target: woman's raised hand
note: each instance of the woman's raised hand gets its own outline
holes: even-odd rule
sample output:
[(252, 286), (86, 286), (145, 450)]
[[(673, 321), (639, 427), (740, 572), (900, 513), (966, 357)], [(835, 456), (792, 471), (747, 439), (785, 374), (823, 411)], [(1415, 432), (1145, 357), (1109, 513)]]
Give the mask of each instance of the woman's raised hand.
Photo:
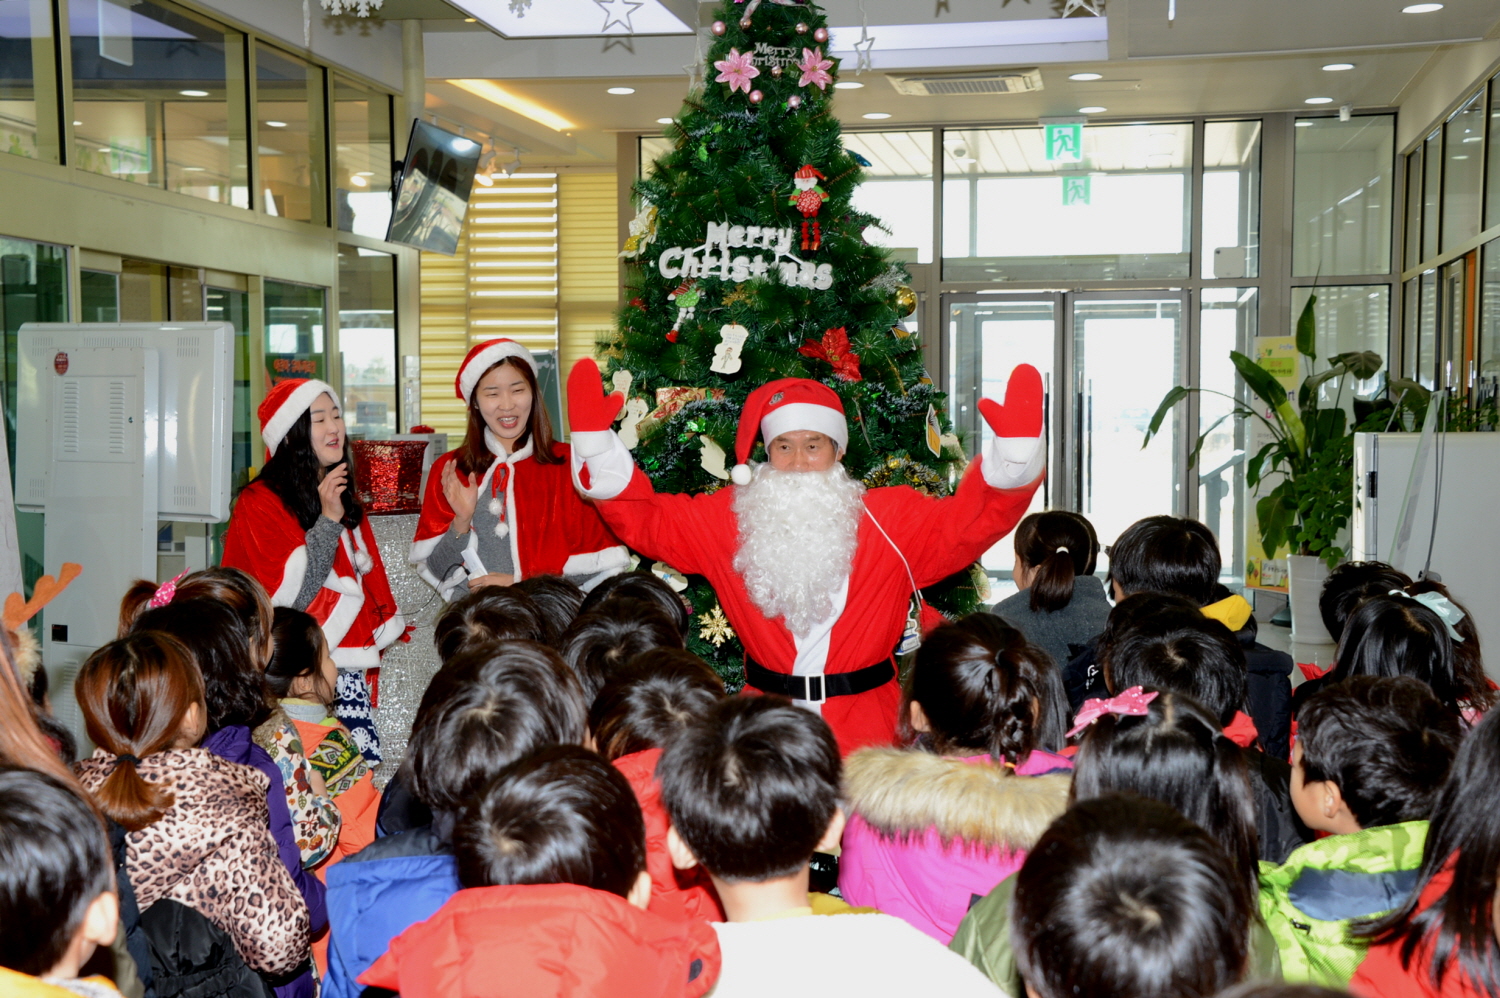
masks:
[(346, 462), (342, 462), (328, 469), (318, 487), (318, 492), (322, 515), (335, 522), (341, 522), (345, 514), (342, 494), (348, 486), (348, 477), (349, 467)]
[(445, 498), (455, 514), (451, 529), (456, 534), (462, 534), (469, 529), (477, 504), (479, 488), (478, 480), (466, 485), (459, 477), (456, 466), (453, 462), (449, 462), (444, 468), (441, 478), (441, 483)]

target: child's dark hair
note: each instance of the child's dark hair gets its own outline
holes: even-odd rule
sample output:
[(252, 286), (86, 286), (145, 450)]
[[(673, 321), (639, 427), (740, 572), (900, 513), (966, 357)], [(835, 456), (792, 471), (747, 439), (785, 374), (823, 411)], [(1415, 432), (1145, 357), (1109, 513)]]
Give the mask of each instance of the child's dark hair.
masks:
[(1383, 562), (1376, 561), (1345, 562), (1332, 569), (1323, 584), (1319, 599), (1320, 616), (1334, 643), (1338, 643), (1348, 619), (1358, 605), (1370, 597), (1387, 595), (1392, 589), (1403, 590), (1412, 583), (1406, 574)]
[(133, 632), (156, 631), (171, 635), (192, 651), (192, 657), (202, 674), (209, 733), (231, 725), (243, 725), (253, 729), (269, 716), (271, 695), (259, 663), (251, 656), (249, 635), (238, 616), (225, 607), (206, 601), (176, 601), (147, 611), (137, 617)]
[(1457, 715), (1469, 691), (1456, 680), (1453, 643), (1441, 618), (1426, 606), (1404, 596), (1372, 596), (1360, 603), (1347, 620), (1336, 653), (1336, 664), (1326, 680), (1331, 686), (1353, 676), (1410, 676), (1423, 682), (1450, 711)]
[(642, 570), (618, 574), (602, 581), (588, 593), (578, 611), (580, 615), (593, 612), (612, 599), (629, 598), (655, 603), (668, 616), (681, 635), (686, 635), (689, 620), (687, 607), (680, 596), (663, 580), (651, 572)]
[(1016, 962), (1027, 984), (1042, 998), (1140, 998), (1144, 996), (1211, 995), (1239, 980), (1245, 968), (1253, 903), (1239, 872), (1209, 834), (1164, 803), (1128, 795), (1112, 795), (1079, 802), (1054, 822), (1030, 852), (1017, 876), (1012, 912)]
[(1355, 819), (1362, 829), (1430, 818), (1439, 789), (1448, 775), (1462, 737), (1461, 721), (1420, 681), (1408, 676), (1379, 677), (1359, 675), (1321, 689), (1298, 712), (1298, 739), (1302, 749), (1303, 779), (1308, 782), (1333, 781)]
[(460, 881), (465, 888), (523, 884), (575, 884), (627, 897), (646, 864), (645, 832), (642, 812), (630, 784), (616, 768), (585, 748), (559, 745), (547, 747), (504, 768), (463, 811), (455, 829), (454, 847)]
[(29, 769), (0, 767), (0, 925), (0, 967), (37, 977), (47, 973), (63, 959), (92, 902), (102, 894), (116, 891), (114, 866), (104, 828), (90, 805), (57, 779)]
[(174, 795), (163, 785), (146, 781), (137, 770), (138, 761), (170, 748), (179, 736), (184, 718), (192, 704), (204, 704), (204, 681), (190, 651), (174, 637), (160, 632), (140, 631), (101, 647), (84, 662), (75, 681), (75, 697), (84, 716), (88, 737), (101, 749), (116, 756), (115, 767), (93, 795), (104, 815), (133, 832), (158, 821), (174, 803)]
[(1257, 893), (1259, 849), (1256, 806), (1243, 751), (1221, 733), (1217, 717), (1198, 702), (1179, 693), (1158, 691), (1145, 716), (1104, 715), (1087, 731), (1078, 752), (1071, 794), (1076, 802), (1118, 792), (1129, 792), (1168, 804), (1208, 832), (1226, 851), (1250, 897)]
[(1200, 607), (1212, 602), (1222, 565), (1222, 556), (1212, 531), (1201, 522), (1183, 517), (1160, 515), (1142, 519), (1128, 527), (1106, 551), (1110, 559), (1109, 579), (1118, 584), (1124, 595), (1150, 591), (1180, 595)]
[(840, 802), (841, 760), (832, 732), (822, 718), (775, 696), (726, 698), (669, 742), (657, 767), (663, 802), (679, 835), (708, 871), (724, 881), (764, 881), (791, 876), (808, 863), (828, 829)]
[[(1123, 619), (1102, 645), (1101, 661), (1106, 683), (1112, 694), (1136, 686), (1149, 686), (1186, 694), (1210, 710), (1223, 728), (1246, 706), (1246, 659), (1236, 636), (1222, 622), (1204, 617), (1201, 612), (1180, 598), (1168, 602), (1159, 597), (1144, 594), (1123, 600), (1116, 611)], [(1151, 613), (1135, 614), (1137, 601), (1154, 608)]]
[(434, 631), (434, 639), (440, 661), (446, 662), (461, 654), (492, 648), (497, 642), (515, 640), (545, 642), (549, 632), (541, 611), (531, 597), (513, 587), (486, 587), (468, 593), (448, 606), (437, 619)]
[(1462, 690), (1461, 705), (1484, 714), (1500, 702), (1500, 693), (1490, 683), (1484, 667), (1479, 632), (1472, 614), (1454, 598), (1443, 583), (1430, 579), (1421, 579), (1407, 587), (1405, 591), (1414, 596), (1431, 592), (1443, 596), (1463, 615), (1453, 626), (1461, 640), (1453, 641), (1453, 670), (1457, 687)]
[[(1490, 713), (1468, 734), (1434, 805), (1417, 882), (1401, 906), (1372, 925), (1355, 928), (1356, 933), (1387, 944), (1399, 942), (1402, 964), (1409, 968), (1419, 947), (1429, 955), (1433, 994), (1443, 991), (1447, 975), (1461, 970), (1482, 994), (1500, 995), (1500, 944), (1496, 940), (1493, 913), (1500, 859), (1500, 713)], [(1420, 900), (1434, 879), (1446, 873), (1452, 879), (1445, 893), (1420, 910)]]
[(655, 601), (617, 597), (579, 615), (561, 639), (559, 646), (565, 661), (573, 668), (590, 700), (630, 660), (647, 651), (657, 648), (683, 648), (683, 635)]
[(313, 679), (323, 703), (331, 704), (336, 691), (322, 689), (321, 666), (323, 653), (326, 648), (326, 637), (317, 620), (305, 612), (286, 607), (279, 607), (274, 610), (272, 631), (273, 639), (273, 651), (266, 673), (266, 681), (274, 696), (286, 699), (295, 680), (310, 675)]
[(701, 717), (724, 696), (724, 685), (715, 672), (698, 657), (682, 649), (659, 648), (640, 654), (599, 691), (590, 710), (590, 727), (598, 752), (608, 761), (652, 748), (661, 748), (688, 724)]
[[(996, 761), (1023, 764), (1035, 748), (1060, 749), (1064, 740), (1067, 702), (1057, 667), (1046, 654), (1029, 643), (1021, 632), (990, 613), (976, 613), (936, 628), (924, 639), (907, 682), (897, 723), (902, 741), (923, 743), (939, 754), (987, 752)], [(920, 735), (912, 729), (910, 703), (918, 702), (929, 723), (930, 731)]]
[[(228, 567), (214, 567), (189, 573), (177, 582), (173, 602), (213, 602), (228, 608), (237, 616), (246, 630), (253, 659), (261, 668), (271, 633), (273, 608), (269, 595), (259, 582), (242, 570)], [(122, 601), (119, 637), (129, 633), (138, 617), (149, 609), (149, 602), (158, 589), (158, 583), (138, 579), (130, 588)]]
[(564, 577), (556, 575), (539, 575), (523, 579), (513, 584), (511, 589), (529, 596), (535, 604), (543, 620), (546, 631), (544, 643), (554, 645), (579, 613), (585, 594), (579, 586)]
[(435, 813), (455, 814), (504, 767), (549, 745), (582, 743), (588, 731), (585, 699), (575, 677), (552, 649), (533, 642), (500, 642), (490, 650), (466, 653), (444, 664), (429, 686), (417, 710), (405, 761), (401, 769), (402, 782)]
[(1014, 554), (1035, 573), (1029, 585), (1031, 610), (1053, 612), (1063, 609), (1070, 603), (1076, 578), (1094, 574), (1099, 547), (1093, 525), (1080, 514), (1062, 509), (1029, 514), (1016, 527), (1014, 538)]
[(1349, 998), (1349, 992), (1341, 990), (1336, 990), (1318, 985), (1260, 981), (1249, 981), (1222, 992), (1215, 998)]
[(64, 724), (50, 712), (50, 680), (46, 669), (39, 664), (32, 673), (28, 691), (32, 701), (34, 721), (45, 737), (56, 743), (58, 755), (64, 763), (70, 765), (77, 760), (77, 740), (71, 729)]

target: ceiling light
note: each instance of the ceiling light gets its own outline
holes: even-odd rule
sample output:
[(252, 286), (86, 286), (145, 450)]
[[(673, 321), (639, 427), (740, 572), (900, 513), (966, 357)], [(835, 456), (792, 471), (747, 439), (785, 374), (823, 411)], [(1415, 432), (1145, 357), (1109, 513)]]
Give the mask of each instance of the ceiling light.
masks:
[(630, 87), (619, 86), (608, 88), (607, 93), (614, 95), (627, 95), (635, 93), (635, 89)]
[(488, 80), (478, 79), (454, 79), (447, 82), (496, 105), (527, 117), (559, 132), (565, 132), (575, 127), (571, 122), (547, 108), (528, 99), (515, 95)]
[(188, 166), (182, 168), (184, 172), (205, 172), (206, 168), (198, 166)]
[(865, 86), (862, 82), (854, 81), (841, 81), (834, 84), (834, 88), (846, 90), (860, 89)]
[(375, 175), (373, 171), (360, 171), (356, 173), (356, 176), (365, 177), (372, 177)]
[(673, 123), (674, 119), (670, 117), (664, 117), (656, 119), (656, 123), (664, 125)]
[(1312, 105), (1318, 105), (1329, 104), (1333, 102), (1333, 98), (1327, 97), (1313, 97), (1305, 100), (1304, 103)]
[(81, 127), (84, 123), (81, 121), (73, 121), (73, 127)]
[(277, 128), (283, 128), (287, 127), (287, 123), (281, 121), (269, 120), (264, 122), (268, 127)]
[(470, 17), (468, 18), (464, 18), (465, 23), (477, 23), (477, 18)]
[(485, 187), (492, 187), (494, 182), (493, 177), (487, 173), (477, 173), (475, 177), (476, 182)]
[(358, 187), (365, 187), (368, 185), (368, 181), (364, 177), (357, 175), (353, 175), (350, 179), (351, 184)]
[(1443, 9), (1443, 3), (1418, 3), (1402, 7), (1402, 13), (1416, 14), (1433, 12)]
[(890, 113), (882, 112), (871, 112), (863, 114), (862, 117), (869, 120), (881, 120), (888, 119), (892, 116)]
[(1078, 109), (1078, 113), (1087, 114), (1093, 114), (1102, 113), (1108, 110), (1106, 107), (1100, 106), (1086, 106)]
[(209, 96), (209, 92), (204, 90), (189, 89), (179, 91), (180, 95), (188, 97), (205, 97)]
[(1355, 64), (1351, 63), (1330, 63), (1322, 67), (1323, 70), (1329, 72), (1338, 72), (1351, 70), (1355, 68)]
[(1089, 72), (1072, 73), (1068, 78), (1074, 81), (1093, 81), (1102, 79), (1102, 74)]
[(1300, 120), (1295, 122), (1295, 127), (1313, 127), (1314, 122), (1310, 120)]

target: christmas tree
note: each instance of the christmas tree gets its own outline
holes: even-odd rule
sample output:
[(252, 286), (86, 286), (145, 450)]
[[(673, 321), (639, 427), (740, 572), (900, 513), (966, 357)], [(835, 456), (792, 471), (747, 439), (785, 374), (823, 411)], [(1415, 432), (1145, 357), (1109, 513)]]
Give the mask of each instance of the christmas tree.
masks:
[[(966, 458), (949, 432), (943, 397), (924, 370), (919, 340), (899, 323), (915, 307), (906, 272), (862, 234), (880, 221), (853, 208), (852, 197), (863, 176), (858, 159), (844, 147), (832, 106), (838, 62), (827, 55), (827, 20), (816, 5), (785, 0), (726, 2), (717, 11), (703, 79), (666, 133), (675, 145), (636, 186), (638, 214), (621, 257), (633, 262), (615, 336), (601, 347), (606, 381), (627, 395), (619, 430), (658, 492), (698, 493), (727, 485), (739, 412), (748, 392), (773, 378), (800, 377), (819, 380), (840, 394), (851, 426), (845, 467), (869, 486), (908, 484), (935, 496), (949, 494)], [(742, 682), (742, 653), (707, 582), (694, 576), (683, 593), (694, 607), (688, 647), (714, 665), (733, 688)], [(972, 611), (978, 604), (984, 577), (977, 567), (923, 592), (924, 599), (951, 616)]]

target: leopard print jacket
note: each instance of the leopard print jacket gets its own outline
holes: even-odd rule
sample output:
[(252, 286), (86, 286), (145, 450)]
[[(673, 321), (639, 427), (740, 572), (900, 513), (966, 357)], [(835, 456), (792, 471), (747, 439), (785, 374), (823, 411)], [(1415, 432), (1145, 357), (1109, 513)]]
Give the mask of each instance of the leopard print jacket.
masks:
[[(177, 800), (160, 820), (127, 836), (126, 866), (142, 912), (161, 898), (170, 898), (198, 911), (227, 933), (250, 969), (275, 976), (295, 970), (309, 955), (309, 912), (281, 859), (269, 829), (266, 776), (251, 768), (223, 760), (203, 748), (159, 752), (142, 760), (138, 769), (149, 783), (169, 783)], [(92, 792), (113, 772), (114, 756), (97, 749), (92, 757), (75, 764), (80, 781)]]

